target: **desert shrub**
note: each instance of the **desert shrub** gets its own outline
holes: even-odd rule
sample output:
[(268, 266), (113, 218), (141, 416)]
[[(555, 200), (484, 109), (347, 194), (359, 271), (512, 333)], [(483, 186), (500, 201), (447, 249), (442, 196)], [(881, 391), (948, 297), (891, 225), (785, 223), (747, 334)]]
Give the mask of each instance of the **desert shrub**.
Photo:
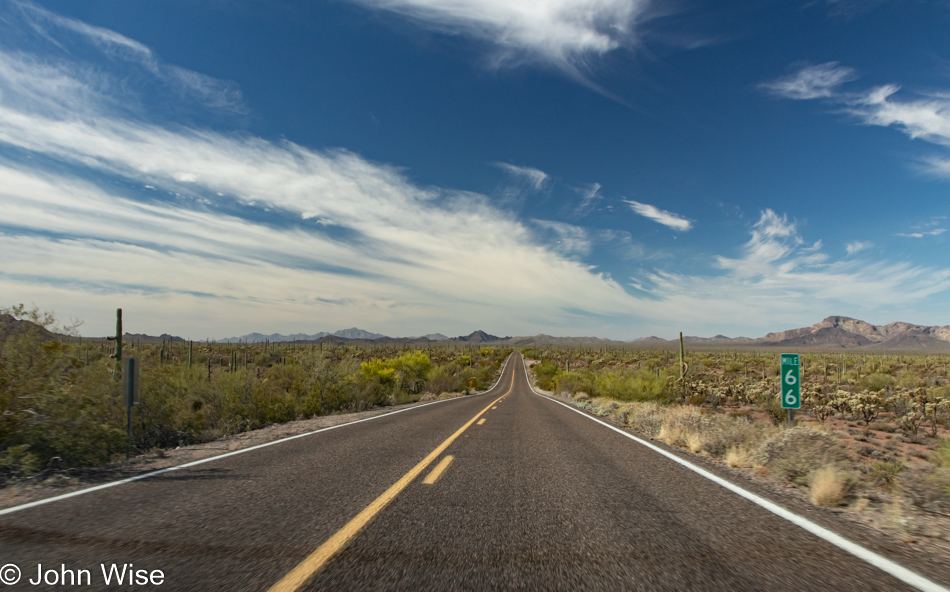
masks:
[(726, 451), (725, 460), (728, 466), (734, 468), (746, 468), (752, 466), (751, 456), (746, 448), (739, 446), (733, 446)]
[(781, 425), (787, 421), (787, 409), (783, 408), (780, 395), (777, 393), (768, 392), (761, 395), (756, 399), (756, 403), (759, 408), (767, 412), (776, 425)]
[(111, 379), (110, 364), (105, 360), (88, 367), (71, 354), (69, 347), (49, 330), (70, 333), (70, 327), (56, 327), (54, 315), (18, 306), (0, 310), (3, 332), (0, 336), (0, 483), (45, 469), (54, 458), (58, 466), (87, 466), (108, 462), (116, 454), (127, 449), (124, 424), (118, 399), (118, 387)]
[(736, 373), (741, 372), (745, 369), (745, 365), (741, 362), (737, 361), (731, 361), (726, 364), (725, 369), (726, 372)]
[(863, 377), (859, 381), (859, 385), (863, 388), (875, 393), (882, 391), (888, 387), (893, 383), (893, 378), (886, 374), (876, 372)]
[(543, 361), (533, 365), (533, 370), (537, 378), (536, 383), (540, 389), (551, 391), (555, 389), (555, 376), (558, 371), (558, 365), (552, 361)]
[(652, 402), (635, 402), (626, 407), (624, 415), (625, 423), (629, 423), (630, 427), (636, 431), (649, 436), (654, 437), (658, 435), (668, 408)]
[(819, 506), (837, 506), (844, 500), (848, 490), (848, 484), (842, 477), (837, 467), (833, 465), (829, 465), (816, 470), (811, 476), (809, 487), (809, 498), (812, 503)]
[(668, 377), (662, 373), (658, 378), (655, 373), (648, 370), (631, 371), (608, 371), (600, 373), (596, 377), (593, 393), (597, 396), (604, 396), (623, 401), (653, 401), (663, 403), (671, 402), (673, 397), (669, 387)]
[(875, 461), (868, 470), (868, 476), (870, 480), (880, 487), (887, 489), (891, 489), (895, 486), (898, 475), (904, 471), (905, 467), (900, 461), (894, 460), (888, 461)]
[(452, 392), (462, 389), (462, 384), (460, 379), (457, 375), (459, 368), (453, 363), (434, 367), (429, 371), (427, 383), (428, 390), (433, 393)]
[(914, 504), (927, 510), (945, 513), (950, 509), (950, 440), (942, 438), (931, 457), (936, 466), (931, 474), (913, 474), (902, 480), (903, 489), (909, 496)]
[(849, 455), (844, 446), (831, 435), (806, 427), (796, 427), (791, 429), (781, 431), (764, 441), (753, 455), (753, 460), (758, 464), (768, 467), (771, 471), (780, 475), (786, 480), (803, 485), (807, 485), (809, 475), (820, 468), (830, 465), (844, 467), (849, 462)]

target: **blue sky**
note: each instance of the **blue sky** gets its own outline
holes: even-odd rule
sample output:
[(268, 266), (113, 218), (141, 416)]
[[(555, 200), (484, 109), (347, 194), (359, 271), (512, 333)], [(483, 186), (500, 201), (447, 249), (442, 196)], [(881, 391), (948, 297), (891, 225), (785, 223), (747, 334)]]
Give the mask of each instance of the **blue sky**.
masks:
[(466, 333), (588, 335), (627, 339), (650, 335), (762, 335), (840, 314), (880, 324), (899, 320), (931, 325), (948, 325), (950, 191), (950, 3), (877, 0), (714, 2), (624, 0), (339, 0), (331, 2), (177, 1), (0, 2), (0, 306), (26, 302), (84, 322), (85, 335), (109, 332), (115, 307), (123, 307), (128, 330), (200, 338), (260, 332), (313, 332), (353, 326), (391, 335)]

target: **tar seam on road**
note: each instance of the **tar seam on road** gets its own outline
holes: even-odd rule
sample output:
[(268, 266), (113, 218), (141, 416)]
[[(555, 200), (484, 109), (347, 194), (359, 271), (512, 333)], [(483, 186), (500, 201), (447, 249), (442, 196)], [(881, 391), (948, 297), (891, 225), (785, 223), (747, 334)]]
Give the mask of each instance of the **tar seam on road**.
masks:
[(423, 480), (423, 484), (428, 485), (434, 485), (451, 464), (455, 456), (447, 455)]
[[(497, 398), (468, 421), (381, 495), (352, 519), (278, 582), (269, 588), (268, 592), (294, 592), (306, 584), (371, 521), (469, 427), (496, 403)], [(513, 388), (515, 373), (513, 370), (511, 385), (508, 392)]]
[(947, 588), (877, 553), (859, 545), (834, 532), (815, 523), (739, 486), (697, 466), (682, 458), (631, 434), (587, 414), (580, 410), (535, 391), (528, 377), (526, 365), (522, 364), (529, 387), (533, 393), (545, 399), (563, 406), (624, 436), (631, 439), (756, 504), (770, 512), (796, 525), (905, 583), (925, 592), (950, 592)]
[[(323, 432), (385, 417), (439, 403), (461, 400), (463, 396), (457, 398), (435, 401), (375, 416), (324, 428), (309, 432), (292, 436), (207, 458), (150, 472), (120, 480), (109, 482), (84, 489), (0, 510), (0, 516), (67, 499), (74, 497), (156, 476), (170, 472), (188, 468), (221, 459), (245, 453)], [(489, 389), (469, 396), (483, 395), (495, 389), (503, 376), (508, 363), (513, 353), (505, 361), (497, 380)]]

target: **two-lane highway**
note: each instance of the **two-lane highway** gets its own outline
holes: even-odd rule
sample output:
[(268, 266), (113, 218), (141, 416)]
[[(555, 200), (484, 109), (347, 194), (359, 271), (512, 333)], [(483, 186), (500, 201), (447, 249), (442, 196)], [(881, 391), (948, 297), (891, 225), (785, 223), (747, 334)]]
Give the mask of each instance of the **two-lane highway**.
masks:
[(89, 570), (94, 590), (103, 588), (100, 564), (133, 564), (135, 569), (163, 571), (161, 589), (176, 590), (793, 590), (913, 590), (910, 586), (653, 451), (530, 390), (519, 354), (515, 353), (496, 387), (485, 394), (421, 407), (107, 489), (0, 516), (0, 564), (16, 564), (24, 576), (11, 590), (72, 589), (58, 584), (30, 585), (40, 562), (45, 569)]

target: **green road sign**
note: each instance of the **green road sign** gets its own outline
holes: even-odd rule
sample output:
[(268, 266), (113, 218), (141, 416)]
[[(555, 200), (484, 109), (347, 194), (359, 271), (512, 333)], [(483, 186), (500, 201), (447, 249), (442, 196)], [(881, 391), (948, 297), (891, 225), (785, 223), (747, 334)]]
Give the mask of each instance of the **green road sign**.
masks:
[(801, 405), (800, 374), (799, 354), (781, 354), (781, 367), (782, 407), (786, 409), (799, 409)]

